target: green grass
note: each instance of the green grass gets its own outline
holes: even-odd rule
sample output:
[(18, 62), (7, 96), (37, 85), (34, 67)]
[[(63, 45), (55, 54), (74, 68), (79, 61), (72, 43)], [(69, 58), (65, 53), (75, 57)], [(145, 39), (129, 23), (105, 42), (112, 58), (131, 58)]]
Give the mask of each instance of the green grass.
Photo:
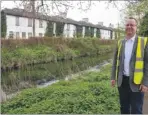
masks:
[(25, 90), (23, 91), (18, 95), (14, 98), (2, 104), (1, 110), (3, 114), (109, 114), (107, 113), (114, 114), (119, 114), (118, 95), (117, 91), (115, 88), (111, 88), (110, 83), (110, 73), (111, 67), (110, 65), (101, 69), (101, 72), (91, 72), (87, 73), (69, 81), (61, 81), (52, 85), (42, 89), (37, 88), (39, 89), (34, 88)]

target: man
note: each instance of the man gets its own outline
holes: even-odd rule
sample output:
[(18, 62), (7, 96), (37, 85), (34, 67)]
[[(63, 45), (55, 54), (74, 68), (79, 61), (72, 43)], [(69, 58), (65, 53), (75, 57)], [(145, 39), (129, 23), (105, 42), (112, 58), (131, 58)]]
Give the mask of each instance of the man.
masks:
[(112, 69), (111, 81), (111, 85), (114, 86), (117, 79), (118, 91), (119, 91), (120, 107), (121, 114), (142, 114), (142, 110), (144, 97), (144, 92), (147, 92), (148, 90), (148, 42), (147, 38), (137, 36), (136, 34), (137, 28), (137, 22), (135, 18), (130, 17), (130, 18), (127, 19), (125, 28), (126, 34), (125, 39), (119, 41), (115, 52)]

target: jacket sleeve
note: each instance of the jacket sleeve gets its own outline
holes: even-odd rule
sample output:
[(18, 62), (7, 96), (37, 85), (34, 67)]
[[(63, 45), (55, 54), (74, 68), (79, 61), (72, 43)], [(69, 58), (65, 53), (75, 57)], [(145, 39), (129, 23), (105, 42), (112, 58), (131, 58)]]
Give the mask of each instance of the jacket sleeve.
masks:
[(142, 84), (148, 87), (148, 40), (147, 42), (144, 53), (144, 68), (143, 73), (144, 71), (143, 75), (144, 74), (142, 82)]
[(115, 79), (116, 75), (116, 69), (117, 59), (118, 49), (118, 45), (116, 45), (115, 52), (114, 51), (114, 56), (112, 66), (111, 76), (111, 80), (115, 80), (116, 78)]

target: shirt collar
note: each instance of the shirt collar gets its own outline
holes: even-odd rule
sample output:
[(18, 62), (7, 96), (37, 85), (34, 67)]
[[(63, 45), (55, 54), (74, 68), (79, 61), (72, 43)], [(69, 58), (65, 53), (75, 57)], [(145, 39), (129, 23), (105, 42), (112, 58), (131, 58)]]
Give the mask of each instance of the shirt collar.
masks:
[(130, 41), (134, 41), (133, 42), (135, 41), (136, 33), (132, 38), (128, 39), (125, 40), (128, 41), (126, 40)]

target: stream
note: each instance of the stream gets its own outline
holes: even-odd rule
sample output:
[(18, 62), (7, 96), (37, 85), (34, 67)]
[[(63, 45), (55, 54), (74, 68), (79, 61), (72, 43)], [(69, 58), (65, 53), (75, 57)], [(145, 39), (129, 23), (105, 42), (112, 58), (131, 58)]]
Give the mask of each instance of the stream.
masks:
[[(74, 79), (73, 78), (83, 74), (86, 73), (96, 71), (100, 71), (100, 68), (106, 65), (110, 64), (111, 60), (106, 60), (108, 61), (102, 61), (104, 62), (99, 64), (99, 65), (92, 67), (91, 67), (88, 69), (83, 71), (77, 72), (79, 73), (69, 75), (65, 77), (65, 79), (66, 81), (70, 79)], [(59, 80), (51, 80), (51, 81), (38, 85), (37, 84), (37, 88), (43, 88), (53, 84), (59, 82)]]
[(7, 96), (7, 98), (11, 98), (13, 97), (21, 91), (21, 90), (33, 87), (41, 88), (46, 87), (54, 83), (56, 83), (60, 80), (68, 80), (74, 78), (72, 77), (78, 76), (81, 74), (92, 71), (99, 71), (99, 68), (111, 62), (112, 54), (107, 54), (103, 56), (98, 55), (96, 56), (92, 56), (80, 58), (77, 58), (73, 60), (64, 60), (66, 61), (48, 63), (40, 64), (35, 65), (25, 66), (20, 69), (16, 70), (11, 70), (6, 72), (2, 72), (1, 77), (1, 85), (4, 92)]
[[(112, 60), (110, 59), (108, 60), (106, 60), (101, 63), (100, 64), (93, 67), (89, 67), (87, 70), (81, 71), (75, 74), (68, 75), (63, 79), (67, 81), (68, 80), (73, 79), (73, 78), (83, 74), (86, 73), (96, 71), (100, 71), (100, 68), (111, 63)], [(61, 80), (52, 80), (41, 84), (37, 84), (37, 86), (35, 87), (39, 88), (43, 88), (51, 85), (60, 81)], [(21, 93), (19, 92), (21, 91), (10, 94), (5, 97), (8, 99), (10, 99), (14, 97), (18, 94)]]

